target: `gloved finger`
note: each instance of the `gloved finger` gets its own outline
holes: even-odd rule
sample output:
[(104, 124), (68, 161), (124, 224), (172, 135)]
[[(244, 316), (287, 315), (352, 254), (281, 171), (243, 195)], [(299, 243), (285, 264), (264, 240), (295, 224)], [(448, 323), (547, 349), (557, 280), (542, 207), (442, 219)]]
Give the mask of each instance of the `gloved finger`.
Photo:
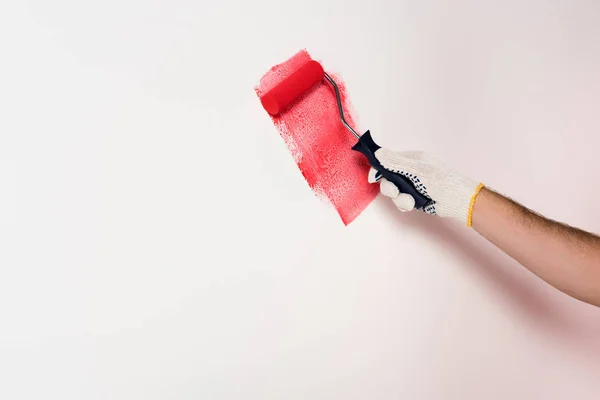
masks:
[(392, 200), (399, 210), (404, 212), (405, 211), (412, 211), (415, 207), (415, 200), (411, 195), (404, 193), (400, 193), (397, 197), (392, 199)]
[(397, 152), (384, 148), (379, 148), (374, 155), (383, 167), (391, 171), (397, 172), (400, 171), (418, 176), (422, 174), (423, 164), (422, 158), (424, 157), (424, 152)]
[(379, 172), (375, 169), (371, 167), (368, 174), (368, 182), (370, 183), (374, 183), (379, 181), (382, 177), (381, 173)]
[(389, 181), (382, 177), (380, 184), (380, 190), (381, 194), (387, 197), (391, 198), (394, 203), (400, 211), (409, 211), (413, 210), (415, 206), (415, 202), (414, 198), (410, 195), (405, 193), (401, 193), (395, 184)]
[(424, 160), (428, 158), (428, 154), (424, 152), (419, 150), (420, 151), (401, 151), (393, 152), (400, 156), (410, 159), (415, 160)]
[(380, 184), (380, 190), (381, 194), (387, 197), (389, 197), (393, 199), (397, 198), (400, 194), (400, 192), (396, 185), (384, 178), (382, 178)]

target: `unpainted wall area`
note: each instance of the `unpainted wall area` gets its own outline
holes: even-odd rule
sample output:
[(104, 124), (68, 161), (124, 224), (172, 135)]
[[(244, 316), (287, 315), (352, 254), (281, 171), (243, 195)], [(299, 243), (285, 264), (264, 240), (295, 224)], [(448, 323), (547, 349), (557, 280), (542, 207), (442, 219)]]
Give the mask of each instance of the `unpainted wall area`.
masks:
[(549, 216), (600, 233), (598, 139), (600, 94), (600, 3), (593, 1), (317, 1), (291, 2), (273, 1), (107, 0), (102, 2), (38, 1), (0, 5), (1, 72), (0, 166), (9, 165), (0, 193), (11, 199), (0, 224), (0, 377), (0, 397), (14, 399), (352, 399), (597, 399), (600, 395), (600, 312), (553, 290), (465, 227), (419, 214), (400, 214), (381, 197), (346, 228), (334, 211), (314, 196), (252, 90), (267, 69), (305, 47), (329, 70), (342, 75), (361, 130), (370, 129), (379, 143), (394, 149), (424, 149), (471, 176)]

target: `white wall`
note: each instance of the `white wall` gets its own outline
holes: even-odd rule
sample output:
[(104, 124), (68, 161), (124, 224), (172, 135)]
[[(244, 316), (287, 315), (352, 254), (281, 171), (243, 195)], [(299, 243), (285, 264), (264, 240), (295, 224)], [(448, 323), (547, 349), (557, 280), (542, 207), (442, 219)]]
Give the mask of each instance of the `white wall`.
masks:
[(0, 4), (0, 198), (0, 399), (599, 399), (600, 393), (600, 312), (550, 288), (464, 227), (418, 214), (400, 215), (382, 198), (346, 229), (334, 211), (313, 196), (252, 90), (265, 70), (304, 47), (345, 79), (363, 130), (369, 127), (380, 143), (396, 149), (421, 149), (434, 153), (459, 169), (547, 215), (596, 232), (600, 231), (600, 162), (598, 158), (600, 122), (600, 3), (594, 0), (418, 1), (204, 1), (168, 0), (36, 1)]

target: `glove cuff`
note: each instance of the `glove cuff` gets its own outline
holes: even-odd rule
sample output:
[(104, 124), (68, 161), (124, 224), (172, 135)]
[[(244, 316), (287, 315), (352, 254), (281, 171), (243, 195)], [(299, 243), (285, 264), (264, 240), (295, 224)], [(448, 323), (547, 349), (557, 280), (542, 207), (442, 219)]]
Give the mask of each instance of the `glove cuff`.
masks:
[(454, 175), (450, 180), (446, 181), (440, 186), (442, 190), (439, 195), (435, 196), (436, 202), (436, 213), (442, 217), (450, 217), (459, 221), (467, 226), (471, 226), (473, 208), (475, 200), (478, 194), (483, 187), (483, 184), (460, 175)]
[(476, 199), (479, 193), (485, 186), (483, 183), (479, 183), (472, 197), (471, 197), (469, 206), (468, 211), (467, 219), (466, 223), (468, 227), (472, 227), (472, 215), (475, 202)]

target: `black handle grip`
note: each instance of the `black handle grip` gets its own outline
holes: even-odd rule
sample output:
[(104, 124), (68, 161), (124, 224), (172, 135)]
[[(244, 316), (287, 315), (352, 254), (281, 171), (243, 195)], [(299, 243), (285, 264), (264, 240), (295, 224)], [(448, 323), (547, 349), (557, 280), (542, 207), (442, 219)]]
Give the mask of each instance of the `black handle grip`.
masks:
[(433, 201), (421, 193), (417, 190), (411, 180), (401, 175), (385, 169), (376, 158), (374, 154), (381, 147), (373, 141), (370, 131), (366, 131), (360, 138), (358, 142), (351, 149), (361, 153), (366, 156), (371, 166), (375, 169), (385, 178), (389, 181), (395, 184), (401, 193), (406, 193), (412, 196), (415, 200), (415, 208), (421, 209)]

